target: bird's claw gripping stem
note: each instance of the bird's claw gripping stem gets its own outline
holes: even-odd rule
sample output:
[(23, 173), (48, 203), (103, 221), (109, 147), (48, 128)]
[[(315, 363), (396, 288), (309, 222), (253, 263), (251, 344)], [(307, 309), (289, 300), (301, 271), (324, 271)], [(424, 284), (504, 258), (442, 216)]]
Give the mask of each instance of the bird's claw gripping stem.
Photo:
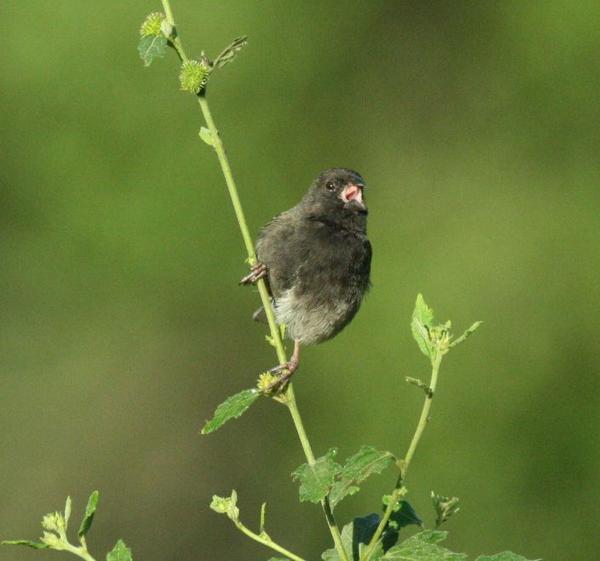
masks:
[(277, 390), (279, 392), (285, 389), (291, 378), (298, 368), (299, 367), (300, 351), (300, 342), (295, 341), (293, 354), (288, 362), (279, 365), (269, 370), (270, 373), (279, 375), (277, 379), (269, 386), (269, 391)]
[(278, 375), (278, 378), (270, 384), (268, 391), (271, 392), (277, 390), (277, 392), (284, 390), (293, 375), (298, 368), (299, 362), (293, 359), (285, 363), (277, 366), (269, 370), (270, 373)]
[(251, 284), (255, 284), (259, 280), (267, 276), (267, 267), (263, 264), (258, 262), (252, 266), (249, 274), (243, 277), (238, 283), (244, 285)]

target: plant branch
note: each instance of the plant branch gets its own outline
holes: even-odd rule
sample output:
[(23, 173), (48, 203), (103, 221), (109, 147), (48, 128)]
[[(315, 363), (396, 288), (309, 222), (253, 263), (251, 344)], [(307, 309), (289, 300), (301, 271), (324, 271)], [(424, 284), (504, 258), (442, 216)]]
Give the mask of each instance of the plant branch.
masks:
[(261, 544), (272, 549), (294, 561), (305, 561), (304, 559), (286, 549), (275, 542), (263, 531), (259, 535), (248, 528), (240, 521), (234, 521), (237, 528), (247, 536)]
[[(232, 203), (248, 257), (249, 265), (255, 264), (257, 260), (253, 240), (249, 231), (236, 185), (225, 149), (211, 113), (206, 96), (206, 90), (202, 89), (198, 96), (199, 105), (206, 124), (212, 136), (213, 146), (216, 152)], [(275, 318), (265, 280), (260, 279), (257, 284), (260, 297), (266, 314), (270, 332), (273, 341), (279, 363), (284, 365), (287, 361), (287, 356)], [(296, 401), (293, 386), (289, 383), (285, 392), (284, 401), (289, 410), (307, 461), (310, 466), (315, 465), (315, 457), (306, 433)], [(330, 532), (341, 561), (350, 561), (342, 544), (340, 532), (335, 521), (328, 499), (322, 500), (322, 505)], [(183, 63), (188, 60), (175, 27), (175, 21), (169, 0), (161, 0), (167, 20), (174, 30), (174, 36), (172, 43)]]
[(401, 482), (405, 479), (408, 468), (414, 456), (418, 444), (421, 438), (429, 419), (429, 414), (435, 392), (437, 385), (439, 369), (443, 354), (437, 349), (432, 359), (432, 369), (431, 378), (428, 390), (425, 393), (425, 398), (421, 414), (414, 434), (406, 454), (401, 463)]
[(370, 541), (364, 555), (360, 561), (368, 561), (373, 553), (399, 500), (406, 494), (406, 489), (404, 485), (408, 468), (414, 456), (418, 444), (422, 436), (429, 419), (429, 415), (433, 398), (435, 394), (438, 378), (439, 369), (443, 355), (440, 349), (436, 349), (431, 360), (432, 367), (430, 383), (425, 392), (425, 398), (417, 426), (408, 448), (406, 454), (402, 460), (398, 462), (400, 471), (397, 481), (383, 516), (380, 521), (377, 528)]

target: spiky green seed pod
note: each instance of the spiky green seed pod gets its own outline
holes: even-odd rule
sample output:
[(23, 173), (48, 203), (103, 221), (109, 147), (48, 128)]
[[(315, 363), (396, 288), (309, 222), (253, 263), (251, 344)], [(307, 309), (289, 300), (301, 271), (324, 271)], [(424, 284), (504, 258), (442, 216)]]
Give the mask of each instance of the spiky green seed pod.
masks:
[(182, 64), (179, 76), (181, 90), (190, 92), (194, 94), (198, 94), (203, 89), (207, 82), (210, 71), (210, 68), (205, 63), (194, 60), (188, 60)]
[(166, 17), (163, 13), (157, 12), (153, 12), (148, 15), (142, 24), (140, 28), (140, 37), (155, 36), (160, 36), (162, 33), (161, 29), (161, 25), (163, 21)]
[(257, 389), (262, 393), (268, 393), (273, 390), (274, 383), (275, 385), (279, 378), (275, 375), (269, 372), (264, 373), (260, 374), (257, 385)]

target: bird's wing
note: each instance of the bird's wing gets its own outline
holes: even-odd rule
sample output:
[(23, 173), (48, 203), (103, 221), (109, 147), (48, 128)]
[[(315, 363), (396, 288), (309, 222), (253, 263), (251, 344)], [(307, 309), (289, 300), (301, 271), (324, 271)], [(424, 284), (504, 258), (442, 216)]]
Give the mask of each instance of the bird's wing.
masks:
[(293, 209), (277, 216), (262, 229), (257, 240), (257, 254), (259, 261), (266, 265), (268, 272), (268, 279), (272, 295), (276, 298), (284, 291), (292, 287), (298, 270), (307, 257), (307, 250), (299, 235), (299, 220)]

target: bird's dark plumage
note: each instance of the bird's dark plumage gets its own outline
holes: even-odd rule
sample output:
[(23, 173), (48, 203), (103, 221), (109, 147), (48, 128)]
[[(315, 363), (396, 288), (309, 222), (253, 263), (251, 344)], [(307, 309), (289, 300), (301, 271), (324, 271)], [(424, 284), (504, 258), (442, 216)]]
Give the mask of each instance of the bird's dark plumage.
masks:
[(277, 321), (287, 325), (287, 334), (298, 344), (320, 343), (338, 334), (354, 317), (370, 284), (371, 245), (366, 234), (367, 209), (363, 197), (364, 181), (358, 173), (345, 168), (334, 168), (322, 172), (313, 183), (305, 196), (296, 206), (274, 218), (260, 233), (257, 244), (257, 258), (266, 267), (268, 284), (273, 298)]

